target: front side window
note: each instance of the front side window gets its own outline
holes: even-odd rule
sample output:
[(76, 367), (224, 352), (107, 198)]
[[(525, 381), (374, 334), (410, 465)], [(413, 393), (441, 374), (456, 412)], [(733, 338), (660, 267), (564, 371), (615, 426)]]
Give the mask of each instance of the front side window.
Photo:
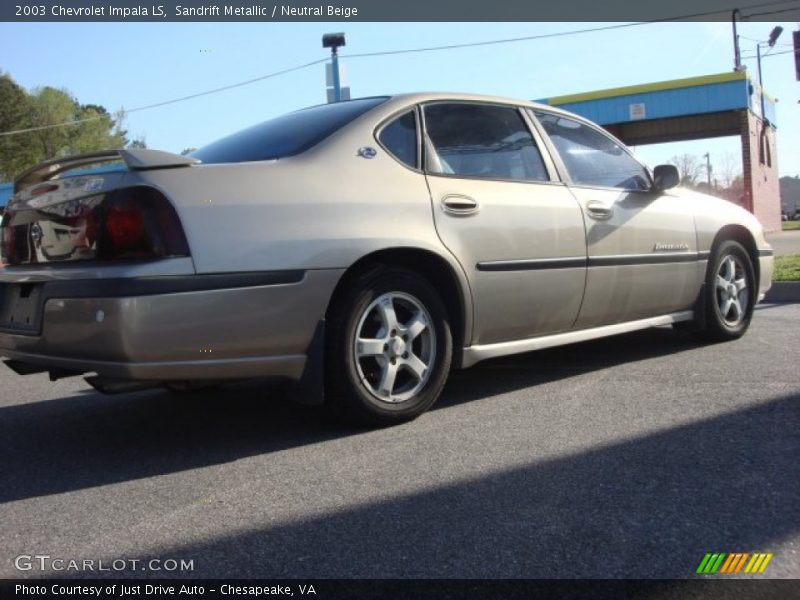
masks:
[(415, 112), (412, 110), (396, 118), (382, 129), (378, 135), (378, 139), (388, 152), (401, 162), (412, 168), (417, 168), (417, 133)]
[(549, 177), (540, 152), (518, 110), (512, 107), (464, 103), (439, 103), (426, 106), (424, 110), (426, 131), (429, 142), (426, 146), (428, 158), (426, 166), (429, 172), (481, 178), (531, 181), (548, 181)]
[(535, 111), (535, 115), (551, 139), (563, 161), (573, 183), (581, 185), (616, 188), (631, 190), (649, 190), (651, 186), (649, 174), (645, 168), (639, 163), (620, 145), (604, 134), (581, 122), (559, 115)]

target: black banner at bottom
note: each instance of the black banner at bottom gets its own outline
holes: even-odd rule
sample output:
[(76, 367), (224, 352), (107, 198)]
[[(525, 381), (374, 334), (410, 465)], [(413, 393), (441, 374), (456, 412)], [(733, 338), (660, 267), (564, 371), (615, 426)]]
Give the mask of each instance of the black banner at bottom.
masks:
[(681, 580), (425, 580), (399, 579), (361, 580), (322, 579), (306, 580), (289, 579), (281, 580), (130, 580), (98, 579), (46, 580), (0, 580), (0, 598), (42, 598), (68, 600), (92, 598), (114, 598), (135, 600), (192, 598), (215, 599), (245, 598), (254, 599), (299, 598), (317, 600), (360, 599), (446, 600), (467, 599), (499, 599), (508, 600), (542, 598), (576, 599), (617, 598), (646, 598), (652, 600), (732, 599), (781, 600), (800, 597), (800, 580), (766, 580), (710, 578)]

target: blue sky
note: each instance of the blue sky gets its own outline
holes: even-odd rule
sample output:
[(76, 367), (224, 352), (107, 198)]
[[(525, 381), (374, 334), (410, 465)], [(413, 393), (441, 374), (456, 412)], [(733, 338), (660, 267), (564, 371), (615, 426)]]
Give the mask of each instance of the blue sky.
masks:
[[(82, 103), (100, 104), (112, 111), (146, 105), (242, 81), (327, 56), (320, 42), (323, 32), (345, 31), (348, 43), (342, 54), (443, 45), (533, 35), (608, 25), (599, 23), (0, 23), (0, 68), (28, 89), (44, 85), (68, 88)], [(730, 71), (732, 67), (731, 24), (723, 23), (660, 23), (551, 39), (406, 55), (343, 59), (353, 97), (411, 91), (451, 91), (484, 93), (531, 99)], [(315, 65), (301, 71), (181, 103), (129, 114), (125, 125), (132, 136), (144, 136), (149, 147), (178, 152), (188, 146), (197, 147), (252, 124), (293, 109), (325, 101), (324, 65)], [(778, 99), (778, 163), (780, 175), (800, 175), (800, 82), (795, 81), (792, 53), (767, 58), (763, 61), (765, 89)], [(726, 162), (739, 166), (738, 138), (722, 138), (684, 143), (641, 147), (635, 149), (651, 166), (665, 161), (675, 154), (710, 154), (718, 172)], [(791, 50), (791, 32), (799, 27), (796, 23), (761, 22), (740, 24), (743, 55), (755, 55), (755, 39), (765, 39), (776, 23), (785, 27), (775, 51)], [(744, 62), (755, 75), (755, 59)]]

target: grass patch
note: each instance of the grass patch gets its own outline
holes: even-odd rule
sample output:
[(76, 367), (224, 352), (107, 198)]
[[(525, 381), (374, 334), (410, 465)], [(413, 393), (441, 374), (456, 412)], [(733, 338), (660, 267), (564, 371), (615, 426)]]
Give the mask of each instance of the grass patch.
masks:
[(782, 221), (782, 230), (785, 231), (796, 230), (800, 230), (800, 220), (797, 221), (793, 220), (788, 221)]
[(773, 278), (774, 281), (800, 281), (800, 254), (794, 254), (790, 255), (780, 256), (775, 257), (775, 268)]

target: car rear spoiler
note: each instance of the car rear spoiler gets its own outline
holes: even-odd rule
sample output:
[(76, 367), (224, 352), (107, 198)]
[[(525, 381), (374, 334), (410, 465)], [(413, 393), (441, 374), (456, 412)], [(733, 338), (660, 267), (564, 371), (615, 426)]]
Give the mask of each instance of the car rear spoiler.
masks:
[(123, 160), (129, 169), (136, 170), (189, 166), (201, 162), (199, 159), (157, 150), (138, 148), (101, 151), (54, 159), (39, 164), (21, 173), (14, 181), (14, 194), (31, 186), (51, 179), (61, 173), (86, 165), (119, 160)]

